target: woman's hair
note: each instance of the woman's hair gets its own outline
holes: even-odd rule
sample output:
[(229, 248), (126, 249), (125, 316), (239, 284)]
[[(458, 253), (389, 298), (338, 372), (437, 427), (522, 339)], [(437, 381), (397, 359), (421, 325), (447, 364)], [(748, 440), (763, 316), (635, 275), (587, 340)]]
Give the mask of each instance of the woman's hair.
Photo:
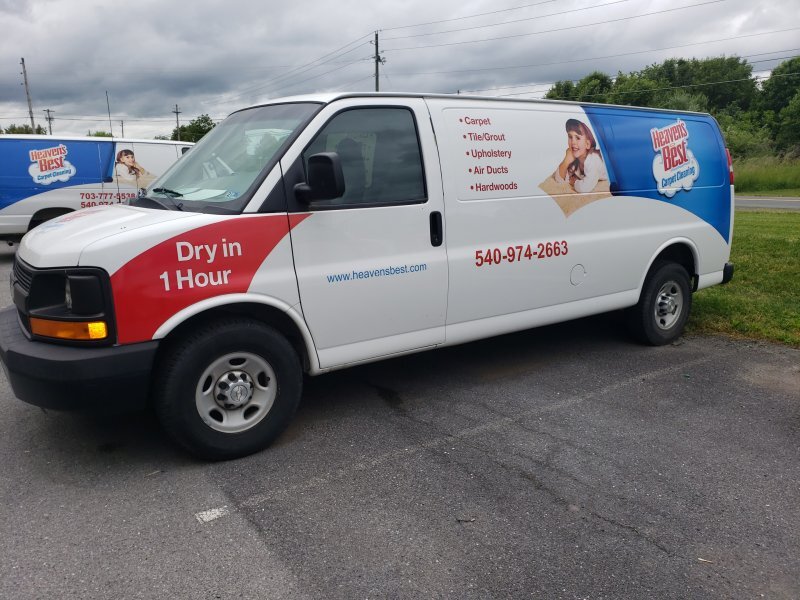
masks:
[[(594, 153), (600, 155), (595, 137), (589, 128), (582, 122), (576, 119), (567, 119), (565, 127), (567, 133), (573, 132), (586, 138), (590, 143), (590, 147), (587, 155)], [(568, 175), (574, 175), (581, 180), (585, 175), (580, 160), (576, 158), (569, 166), (567, 170)]]
[[(130, 155), (130, 156), (134, 156), (134, 152), (129, 149), (123, 149), (118, 152), (116, 158), (116, 164), (122, 164), (122, 157)], [(137, 176), (141, 175), (141, 170), (135, 164), (131, 166), (125, 165), (128, 169), (129, 175), (133, 175)]]

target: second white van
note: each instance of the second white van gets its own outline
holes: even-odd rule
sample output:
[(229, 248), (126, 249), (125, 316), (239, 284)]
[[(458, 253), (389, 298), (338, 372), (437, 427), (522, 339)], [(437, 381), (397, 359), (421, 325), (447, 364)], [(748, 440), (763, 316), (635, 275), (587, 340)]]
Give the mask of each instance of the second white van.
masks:
[(40, 135), (0, 135), (0, 241), (17, 242), (29, 230), (52, 218), (82, 208), (126, 202), (138, 195), (138, 190), (145, 188), (194, 144), (183, 142), (91, 137), (64, 137)]

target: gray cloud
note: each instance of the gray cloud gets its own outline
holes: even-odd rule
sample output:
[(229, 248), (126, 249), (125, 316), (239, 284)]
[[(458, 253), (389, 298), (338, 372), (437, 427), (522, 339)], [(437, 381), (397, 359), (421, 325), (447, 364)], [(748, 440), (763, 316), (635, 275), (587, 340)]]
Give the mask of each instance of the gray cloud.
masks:
[[(756, 60), (799, 54), (800, 30), (703, 44), (699, 42), (799, 27), (798, 0), (749, 1), (731, 0), (633, 19), (624, 18), (676, 8), (672, 0), (628, 0), (609, 5), (610, 0), (562, 0), (511, 10), (526, 3), (520, 0), (504, 6), (485, 0), (370, 4), (353, 0), (255, 3), (246, 0), (171, 2), (148, 0), (121, 4), (95, 0), (77, 0), (70, 2), (0, 0), (4, 34), (0, 47), (0, 124), (27, 122), (27, 106), (19, 72), (19, 57), (26, 58), (37, 123), (44, 123), (42, 109), (55, 110), (55, 131), (82, 135), (88, 129), (107, 129), (105, 91), (109, 93), (114, 121), (125, 120), (126, 134), (146, 137), (169, 133), (174, 123), (173, 106), (179, 104), (183, 121), (205, 112), (217, 119), (242, 106), (280, 96), (321, 91), (371, 90), (374, 86), (372, 32), (381, 28), (382, 90), (444, 92), (501, 88), (489, 93), (539, 97), (552, 81), (578, 78), (595, 69), (611, 74), (638, 69), (671, 56), (700, 57), (737, 54)], [(770, 70), (776, 61), (754, 63), (756, 71)], [(404, 25), (456, 19), (427, 25), (398, 29)], [(698, 4), (708, 0), (683, 0), (679, 6)], [(686, 46), (672, 50), (646, 51), (673, 46)], [(474, 18), (458, 18), (502, 10)], [(341, 52), (326, 55), (354, 41)], [(583, 25), (621, 19), (600, 25)], [(313, 66), (302, 66), (324, 57)]]

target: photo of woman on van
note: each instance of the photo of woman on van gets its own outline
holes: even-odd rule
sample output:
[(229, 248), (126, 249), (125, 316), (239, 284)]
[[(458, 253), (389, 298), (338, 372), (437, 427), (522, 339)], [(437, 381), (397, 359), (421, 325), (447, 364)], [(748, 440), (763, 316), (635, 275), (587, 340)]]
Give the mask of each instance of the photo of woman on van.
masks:
[(137, 162), (133, 151), (129, 149), (123, 149), (117, 153), (115, 165), (115, 172), (118, 183), (130, 183), (138, 187), (146, 187), (155, 177)]
[(568, 144), (564, 158), (553, 174), (553, 179), (558, 183), (568, 183), (576, 193), (590, 193), (596, 191), (599, 182), (604, 181), (607, 185), (608, 177), (604, 161), (599, 150), (594, 136), (590, 129), (582, 122), (576, 119), (568, 119), (566, 123), (567, 140)]

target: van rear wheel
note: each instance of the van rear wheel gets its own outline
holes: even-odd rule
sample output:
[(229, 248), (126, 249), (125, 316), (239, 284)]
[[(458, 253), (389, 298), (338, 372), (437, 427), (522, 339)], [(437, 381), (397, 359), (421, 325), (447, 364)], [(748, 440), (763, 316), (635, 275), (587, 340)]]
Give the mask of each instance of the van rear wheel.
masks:
[(198, 457), (213, 460), (223, 460), (244, 456), (263, 449), (273, 442), (289, 423), (299, 403), (302, 387), (302, 371), (299, 359), (293, 347), (280, 333), (259, 321), (233, 318), (213, 322), (185, 337), (168, 350), (154, 382), (155, 407), (159, 419), (166, 432), (182, 446)]
[(628, 326), (634, 337), (641, 342), (650, 345), (663, 345), (673, 342), (682, 334), (691, 309), (692, 299), (689, 276), (684, 267), (674, 262), (659, 261), (653, 265), (645, 281), (639, 303), (628, 311)]

